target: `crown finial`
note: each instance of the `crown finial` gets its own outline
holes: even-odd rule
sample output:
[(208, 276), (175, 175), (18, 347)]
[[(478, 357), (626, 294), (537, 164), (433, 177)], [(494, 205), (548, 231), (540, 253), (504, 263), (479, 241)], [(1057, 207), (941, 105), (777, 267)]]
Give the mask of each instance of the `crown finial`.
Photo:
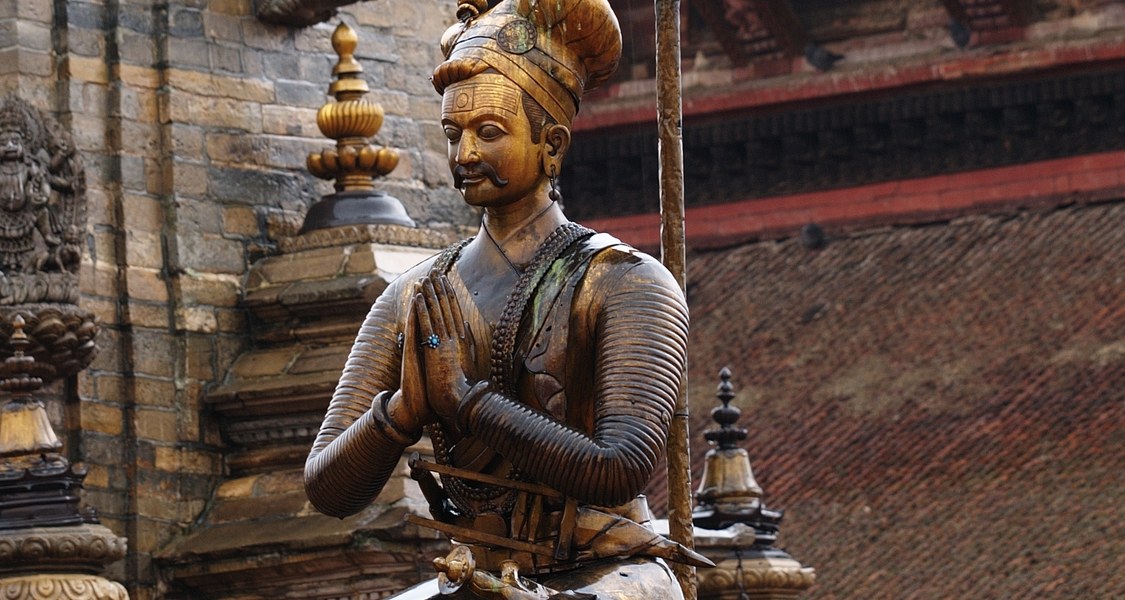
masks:
[(722, 404), (711, 411), (712, 419), (721, 426), (716, 430), (709, 430), (704, 433), (704, 438), (717, 444), (720, 450), (729, 450), (737, 447), (737, 442), (746, 439), (747, 433), (745, 429), (732, 427), (740, 417), (741, 411), (736, 407), (729, 405), (735, 396), (731, 382), (731, 371), (725, 367), (720, 372), (720, 382), (717, 388), (716, 396)]
[(42, 454), (56, 451), (62, 447), (50, 423), (43, 404), (32, 395), (43, 386), (43, 379), (32, 374), (36, 369), (35, 358), (26, 353), (32, 343), (24, 331), (27, 321), (18, 313), (12, 320), (13, 331), (8, 338), (14, 352), (0, 366), (0, 390), (9, 395), (10, 401), (0, 411), (0, 457), (7, 457)]
[(384, 114), (383, 108), (366, 97), (369, 89), (362, 76), (363, 68), (353, 55), (359, 42), (357, 32), (345, 23), (341, 23), (332, 34), (332, 45), (339, 58), (333, 69), (334, 80), (329, 87), (329, 94), (336, 98), (320, 108), (317, 114), (317, 124), (323, 134), (337, 142), (335, 148), (309, 154), (307, 164), (310, 171), (319, 178), (335, 180), (336, 192), (373, 191), (373, 179), (391, 172), (398, 164), (398, 152), (388, 148), (377, 148), (367, 142), (382, 126)]

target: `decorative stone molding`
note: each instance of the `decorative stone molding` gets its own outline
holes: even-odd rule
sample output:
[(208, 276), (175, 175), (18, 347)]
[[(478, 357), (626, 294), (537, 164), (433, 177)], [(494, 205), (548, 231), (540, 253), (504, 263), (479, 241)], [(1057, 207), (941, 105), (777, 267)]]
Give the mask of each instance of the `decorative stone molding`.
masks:
[[(35, 358), (36, 375), (48, 380), (77, 373), (90, 364), (97, 353), (95, 339), (99, 328), (92, 314), (72, 304), (24, 304), (16, 306), (0, 306), (0, 362), (12, 355), (13, 351), (10, 341), (16, 316), (22, 317), (25, 323), (23, 330), (31, 342), (26, 353)], [(53, 275), (39, 273), (32, 277), (49, 276)], [(4, 284), (0, 275), (0, 287)]]
[(284, 253), (292, 253), (306, 250), (351, 244), (370, 243), (437, 249), (450, 245), (462, 237), (458, 231), (444, 231), (390, 224), (360, 224), (311, 231), (300, 235), (279, 240), (279, 248)]
[[(0, 539), (0, 573), (17, 568), (25, 568), (30, 565), (41, 568), (50, 565), (64, 565), (74, 569), (79, 566), (97, 568), (124, 558), (127, 546), (126, 540), (117, 536), (105, 526), (94, 524), (84, 524), (79, 526), (52, 528), (42, 527), (12, 530)], [(0, 593), (0, 598), (11, 598)]]
[(74, 574), (57, 574), (53, 573), (5, 578), (0, 578), (0, 598), (27, 600), (128, 600), (128, 594), (122, 585), (94, 575)]
[(769, 590), (777, 597), (784, 597), (780, 592), (785, 591), (794, 596), (815, 584), (815, 569), (801, 566), (796, 560), (789, 559), (789, 564), (778, 564), (772, 561), (765, 564), (757, 564), (763, 561), (746, 559), (739, 570), (738, 560), (727, 560), (720, 563), (713, 569), (702, 569), (698, 571), (698, 591), (701, 598), (737, 598), (741, 590), (746, 590), (748, 595), (753, 595), (751, 591)]

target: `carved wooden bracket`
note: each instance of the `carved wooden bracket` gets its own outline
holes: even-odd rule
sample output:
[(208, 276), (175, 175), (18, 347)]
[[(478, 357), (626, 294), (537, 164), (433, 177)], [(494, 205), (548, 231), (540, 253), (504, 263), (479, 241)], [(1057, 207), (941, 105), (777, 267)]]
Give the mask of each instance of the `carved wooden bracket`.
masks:
[(1032, 0), (942, 0), (943, 4), (953, 19), (975, 31), (995, 30), (1023, 26), (1030, 23), (1033, 13)]
[(359, 0), (254, 0), (254, 12), (258, 19), (264, 22), (295, 27), (305, 27), (326, 21), (335, 16), (340, 7), (356, 3)]
[(735, 66), (742, 66), (755, 57), (779, 54), (786, 56), (798, 55), (806, 42), (806, 33), (788, 0), (702, 0), (692, 5), (716, 35), (723, 48)]

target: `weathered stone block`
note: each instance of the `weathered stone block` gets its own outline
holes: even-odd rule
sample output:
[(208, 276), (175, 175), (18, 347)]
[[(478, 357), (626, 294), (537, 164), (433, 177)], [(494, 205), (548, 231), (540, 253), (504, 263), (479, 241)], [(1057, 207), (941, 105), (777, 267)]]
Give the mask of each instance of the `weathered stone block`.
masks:
[(202, 37), (204, 34), (204, 23), (201, 11), (187, 8), (171, 9), (169, 33), (173, 36), (178, 37)]
[(157, 95), (146, 89), (122, 86), (120, 90), (120, 113), (123, 118), (146, 123), (156, 123), (159, 118)]
[(273, 101), (274, 97), (273, 83), (269, 81), (234, 77), (184, 69), (173, 69), (167, 71), (169, 84), (172, 88), (203, 96), (224, 97), (258, 103), (268, 103)]
[(205, 196), (208, 189), (208, 168), (203, 165), (177, 161), (172, 166), (172, 190), (177, 194), (184, 194), (190, 196)]
[(238, 48), (215, 44), (210, 46), (212, 69), (219, 71), (225, 71), (235, 73), (241, 73), (243, 69), (242, 62), (241, 52)]
[(165, 216), (162, 203), (157, 199), (143, 195), (126, 193), (123, 198), (124, 206), (123, 223), (126, 230), (152, 232), (162, 232), (165, 225)]
[(84, 28), (72, 26), (68, 28), (67, 34), (68, 48), (71, 54), (75, 54), (83, 56), (92, 57), (104, 56), (105, 52), (105, 39), (102, 30)]
[(240, 276), (205, 273), (179, 274), (174, 281), (183, 302), (189, 304), (204, 304), (212, 306), (233, 308), (237, 305), (241, 296)]
[(243, 243), (238, 240), (230, 240), (217, 235), (203, 233), (188, 235), (177, 235), (174, 240), (175, 244), (174, 262), (177, 268), (211, 273), (242, 274), (246, 269), (246, 259)]
[(93, 239), (91, 251), (91, 258), (96, 264), (101, 263), (112, 264), (116, 264), (116, 232), (99, 229), (94, 231), (89, 234)]
[(300, 52), (333, 53), (331, 42), (331, 36), (335, 26), (328, 23), (320, 23), (310, 27), (303, 28), (297, 31), (294, 37), (294, 43), (296, 50)]
[(292, 39), (280, 32), (286, 31), (284, 27), (268, 25), (256, 20), (244, 19), (242, 23), (242, 38), (246, 45), (257, 49), (275, 52), (285, 50), (292, 51)]
[(87, 2), (70, 2), (67, 6), (67, 21), (71, 31), (78, 29), (84, 29), (96, 31), (100, 31), (105, 29), (105, 8), (103, 5)]
[(169, 313), (167, 305), (160, 303), (151, 303), (139, 301), (130, 302), (129, 313), (129, 318), (130, 324), (140, 327), (159, 328), (167, 327), (169, 322)]
[(126, 393), (125, 391), (126, 383), (123, 375), (112, 373), (100, 373), (92, 377), (96, 391), (95, 396), (100, 400), (105, 402), (120, 403), (124, 402)]
[(215, 453), (190, 449), (181, 447), (156, 447), (156, 468), (163, 471), (174, 472), (183, 472), (203, 474), (212, 474), (217, 472), (220, 466), (218, 458)]
[(242, 18), (235, 15), (229, 15), (209, 10), (202, 15), (204, 33), (210, 39), (236, 43), (238, 45), (242, 45)]
[(152, 37), (147, 34), (139, 34), (120, 30), (118, 48), (120, 60), (127, 63), (148, 66), (155, 64), (157, 55), (156, 44)]
[(147, 440), (163, 442), (173, 442), (178, 441), (177, 412), (170, 410), (139, 406), (135, 411), (137, 437)]
[(135, 395), (138, 402), (149, 406), (171, 408), (176, 406), (176, 386), (170, 379), (157, 377), (143, 376), (138, 376), (133, 381)]
[(147, 268), (158, 270), (163, 267), (162, 234), (158, 231), (135, 229), (127, 229), (125, 249), (127, 262), (130, 266)]
[(19, 37), (18, 30), (19, 22), (14, 19), (8, 18), (0, 21), (0, 48), (6, 49), (19, 45)]
[(145, 191), (146, 187), (144, 169), (144, 160), (143, 156), (137, 155), (124, 155), (119, 157), (120, 167), (120, 182), (123, 189), (135, 192)]
[(199, 38), (172, 37), (167, 40), (167, 54), (169, 64), (180, 66), (194, 67), (206, 69), (210, 67), (209, 60), (209, 50), (207, 42)]
[(271, 285), (283, 284), (303, 280), (322, 279), (332, 277), (340, 273), (345, 263), (346, 258), (341, 248), (322, 248), (303, 252), (272, 257), (261, 262), (255, 267), (255, 271), (263, 280)]
[(188, 124), (176, 123), (169, 125), (172, 144), (172, 151), (177, 159), (192, 161), (202, 160), (204, 156), (203, 152), (204, 144), (204, 131), (201, 127)]
[(202, 380), (209, 381), (215, 378), (215, 370), (213, 366), (214, 351), (211, 336), (188, 333), (185, 337), (185, 373), (187, 377)]
[(127, 293), (134, 299), (164, 302), (168, 302), (168, 292), (166, 283), (158, 269), (135, 267), (127, 267), (126, 279)]
[[(116, 312), (117, 268), (111, 264), (99, 264), (87, 271), (90, 275), (80, 278), (80, 292), (85, 295), (101, 299), (103, 301), (111, 302), (112, 306), (107, 308), (111, 312)], [(89, 309), (93, 310), (97, 305), (91, 304)], [(116, 318), (109, 322), (115, 324)]]
[[(85, 152), (98, 152), (105, 151), (107, 146), (106, 139), (106, 121), (100, 117), (74, 113), (71, 117), (73, 126), (71, 133), (74, 139), (74, 147)], [(91, 172), (87, 170), (87, 182), (91, 181)]]
[(300, 61), (298, 56), (292, 53), (272, 52), (260, 53), (262, 63), (263, 75), (271, 80), (282, 79), (292, 79), (295, 74), (299, 73), (300, 65)]
[(283, 373), (292, 363), (300, 353), (300, 348), (291, 347), (280, 348), (251, 352), (239, 358), (232, 368), (232, 375), (242, 378), (258, 377)]
[(301, 106), (319, 109), (328, 99), (326, 86), (302, 81), (294, 81), (280, 80), (275, 83), (276, 101), (281, 104), (292, 106)]
[(160, 86), (160, 75), (155, 68), (147, 66), (121, 64), (116, 66), (118, 76), (122, 82), (132, 86), (154, 89)]
[[(265, 133), (270, 134), (295, 136), (316, 137), (321, 135), (316, 122), (316, 113), (318, 109), (307, 107), (294, 107), (275, 105), (262, 106), (262, 128)], [(331, 145), (331, 140), (324, 138), (325, 145)]]
[(91, 464), (86, 464), (87, 474), (83, 484), (88, 488), (95, 487), (103, 488), (108, 486), (109, 477), (107, 468), (103, 465)]
[(277, 206), (285, 201), (308, 202), (310, 195), (304, 188), (302, 180), (292, 173), (285, 172), (213, 167), (210, 171), (210, 190), (213, 197), (217, 199), (258, 205)]
[(210, 12), (230, 15), (243, 16), (249, 15), (252, 13), (250, 0), (213, 0), (207, 4)]
[(121, 407), (88, 400), (80, 404), (80, 429), (87, 431), (93, 431), (113, 436), (119, 436), (123, 430), (123, 413)]
[(53, 15), (53, 3), (49, 0), (21, 0), (16, 2), (17, 10), (17, 16), (23, 20), (37, 21), (41, 23), (48, 24), (52, 23)]
[(177, 197), (174, 202), (175, 210), (175, 232), (181, 235), (204, 233), (218, 235), (223, 234), (222, 215), (215, 208), (214, 204), (205, 200), (181, 197)]
[[(134, 371), (139, 374), (143, 374), (155, 377), (171, 377), (175, 374), (176, 354), (176, 341), (172, 335), (162, 330), (136, 328), (132, 329), (132, 355)], [(138, 397), (137, 403), (145, 403), (145, 399)]]
[(259, 475), (249, 475), (251, 476), (242, 477), (225, 481), (220, 485), (216, 491), (216, 498), (221, 499), (249, 497), (253, 495), (256, 483), (261, 476)]
[(218, 328), (220, 332), (227, 332), (242, 333), (246, 331), (248, 321), (244, 310), (238, 309), (229, 309), (217, 308), (215, 309)]
[(189, 307), (181, 306), (176, 309), (176, 320), (175, 325), (177, 330), (204, 333), (213, 333), (217, 331), (217, 321), (213, 310), (209, 307)]
[[(313, 84), (322, 86), (325, 93), (332, 80), (331, 73), (338, 59), (335, 55), (311, 54), (303, 54), (298, 56), (298, 70), (296, 71), (301, 79)], [(365, 70), (361, 77), (373, 87), (375, 82), (371, 79), (371, 74)], [(293, 78), (293, 72), (289, 72), (283, 77), (288, 78)]]
[(240, 205), (235, 206), (227, 206), (222, 208), (222, 228), (225, 233), (247, 237), (259, 237), (262, 233), (262, 226), (256, 210), (251, 207)]
[(120, 27), (135, 32), (146, 35), (151, 35), (154, 33), (153, 22), (153, 6), (147, 2), (119, 2), (118, 21)]
[(173, 121), (205, 126), (236, 129), (252, 132), (261, 132), (261, 104), (228, 98), (208, 96), (177, 94), (169, 94), (170, 117)]
[(63, 61), (61, 69), (64, 75), (77, 80), (104, 84), (108, 83), (108, 68), (104, 60), (100, 57), (88, 57), (72, 55), (68, 55)]

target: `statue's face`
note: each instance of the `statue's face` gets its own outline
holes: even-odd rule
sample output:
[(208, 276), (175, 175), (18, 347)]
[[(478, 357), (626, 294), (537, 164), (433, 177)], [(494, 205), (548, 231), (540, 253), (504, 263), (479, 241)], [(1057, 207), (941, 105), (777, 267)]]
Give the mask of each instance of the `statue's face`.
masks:
[(506, 206), (527, 197), (542, 188), (545, 177), (541, 165), (543, 143), (531, 141), (530, 125), (523, 109), (521, 90), (503, 76), (485, 73), (447, 87), (443, 97), (442, 123), (448, 140), (448, 159), (455, 183), (468, 204), (484, 208)]
[(3, 159), (10, 160), (17, 160), (22, 159), (23, 155), (22, 135), (18, 130), (10, 129), (6, 129), (0, 132), (0, 155)]

